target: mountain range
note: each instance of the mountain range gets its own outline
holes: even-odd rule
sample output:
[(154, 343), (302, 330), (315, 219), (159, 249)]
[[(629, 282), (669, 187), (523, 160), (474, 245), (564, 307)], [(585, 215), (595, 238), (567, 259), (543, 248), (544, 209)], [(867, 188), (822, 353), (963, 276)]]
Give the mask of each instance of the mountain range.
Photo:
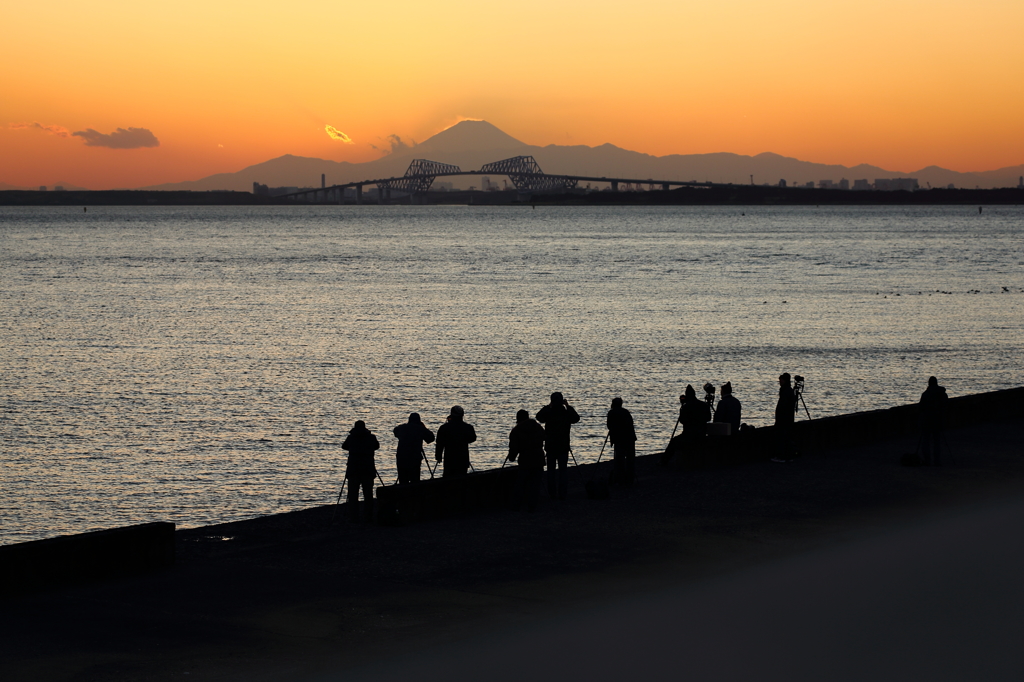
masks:
[[(520, 155), (532, 155), (545, 172), (586, 176), (749, 184), (753, 175), (754, 184), (776, 184), (784, 178), (790, 186), (812, 182), (866, 179), (870, 182), (880, 178), (916, 178), (922, 187), (992, 188), (1017, 186), (1024, 173), (1024, 165), (983, 172), (961, 173), (932, 165), (908, 174), (863, 164), (852, 167), (814, 163), (770, 153), (748, 156), (730, 153), (654, 156), (605, 144), (596, 147), (552, 145), (542, 146), (529, 145), (512, 137), (486, 121), (463, 121), (414, 146), (400, 144), (389, 154), (370, 162), (353, 163), (286, 155), (244, 168), (236, 172), (212, 175), (199, 180), (142, 187), (147, 190), (222, 190), (251, 191), (254, 182), (274, 187), (318, 187), (323, 173), (328, 185), (402, 176), (413, 159), (426, 159), (460, 166), (463, 170), (476, 170), (486, 163)], [(456, 187), (479, 185), (481, 179), (470, 176), (452, 179)]]

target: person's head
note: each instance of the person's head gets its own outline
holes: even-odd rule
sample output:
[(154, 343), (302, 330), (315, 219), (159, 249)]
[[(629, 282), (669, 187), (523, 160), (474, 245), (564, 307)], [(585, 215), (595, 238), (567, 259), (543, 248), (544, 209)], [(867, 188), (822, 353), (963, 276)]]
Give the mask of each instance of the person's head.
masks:
[(553, 392), (551, 395), (551, 405), (560, 405), (564, 403), (564, 399), (563, 395), (559, 392)]
[(620, 397), (615, 397), (612, 401), (611, 406), (614, 408), (618, 408), (622, 407), (623, 403), (623, 399)]
[(460, 405), (456, 405), (451, 408), (450, 412), (449, 419), (462, 420), (464, 416), (464, 410)]
[(415, 423), (421, 423), (421, 418), (419, 414), (414, 412), (409, 415), (408, 421), (410, 424)]
[(696, 398), (695, 390), (692, 386), (688, 384), (685, 389), (684, 395), (686, 399), (691, 399)]
[(681, 404), (685, 402), (686, 396), (687, 395), (683, 394), (679, 396), (679, 401)]
[(524, 409), (519, 409), (516, 414), (516, 422), (524, 422), (529, 420), (529, 415), (528, 411)]
[(780, 375), (779, 380), (780, 385), (786, 386), (790, 385), (791, 381), (791, 377), (788, 372)]
[(723, 396), (732, 395), (732, 389), (731, 382), (727, 382), (721, 386), (721, 393)]
[(364, 420), (357, 420), (354, 425), (353, 429), (350, 431), (353, 433), (359, 432), (367, 430), (365, 424)]
[(938, 385), (937, 378), (934, 376), (930, 376), (928, 380), (928, 386), (930, 387), (934, 387)]

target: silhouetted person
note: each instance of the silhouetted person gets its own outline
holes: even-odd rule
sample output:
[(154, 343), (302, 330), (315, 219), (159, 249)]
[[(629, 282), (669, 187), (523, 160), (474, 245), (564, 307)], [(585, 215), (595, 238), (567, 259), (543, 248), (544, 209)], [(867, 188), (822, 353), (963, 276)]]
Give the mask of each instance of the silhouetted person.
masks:
[(518, 461), (518, 477), (515, 505), (517, 509), (525, 497), (527, 511), (532, 512), (536, 510), (539, 499), (545, 462), (544, 442), (545, 438), (545, 429), (535, 420), (530, 418), (527, 410), (519, 410), (516, 415), (517, 425), (510, 431), (508, 460), (512, 462)]
[(548, 481), (548, 489), (550, 497), (563, 500), (567, 498), (568, 478), (567, 468), (570, 448), (570, 433), (571, 425), (579, 422), (580, 418), (575, 409), (569, 405), (560, 392), (553, 392), (551, 396), (551, 402), (536, 413), (536, 419), (545, 425), (545, 445), (547, 457)]
[(615, 397), (612, 402), (606, 421), (610, 440), (613, 446), (614, 479), (618, 484), (629, 487), (633, 484), (635, 476), (634, 464), (636, 436), (633, 419), (630, 411), (623, 407), (623, 401), (621, 397)]
[(721, 386), (721, 397), (714, 413), (714, 422), (730, 424), (731, 428), (730, 433), (734, 435), (738, 434), (741, 422), (741, 403), (733, 396), (731, 382), (728, 382)]
[(706, 446), (707, 424), (711, 419), (711, 409), (707, 402), (698, 398), (692, 385), (687, 384), (684, 395), (680, 397), (681, 403), (679, 414), (679, 423), (683, 426), (683, 431), (680, 437), (680, 447), (684, 459), (699, 461), (703, 466), (704, 450)]
[(342, 445), (342, 449), (349, 452), (345, 477), (348, 481), (347, 507), (352, 521), (358, 521), (359, 517), (358, 493), (362, 488), (365, 510), (363, 516), (365, 521), (371, 521), (373, 517), (373, 485), (376, 474), (374, 452), (380, 447), (377, 439), (366, 427), (363, 421), (359, 419), (351, 430)]
[(797, 406), (797, 397), (791, 383), (791, 377), (789, 373), (783, 373), (779, 378), (779, 395), (775, 411), (776, 442), (777, 450), (776, 454), (771, 460), (775, 462), (788, 462), (793, 460), (795, 456), (795, 449), (793, 441), (793, 427), (795, 420), (795, 414)]
[(423, 445), (434, 442), (434, 435), (422, 422), (419, 413), (411, 413), (407, 423), (399, 425), (393, 429), (394, 435), (398, 440), (396, 459), (399, 483), (402, 484), (415, 482), (420, 480), (421, 462), (424, 456)]
[(436, 462), (444, 462), (443, 477), (463, 476), (467, 474), (470, 465), (468, 445), (476, 440), (476, 434), (472, 425), (464, 422), (464, 409), (457, 405), (452, 407), (446, 422), (438, 428), (435, 446), (435, 454)]
[(923, 463), (927, 465), (940, 465), (940, 449), (941, 433), (946, 411), (946, 403), (948, 399), (946, 389), (938, 384), (936, 377), (930, 376), (927, 387), (922, 395), (919, 403), (920, 407), (921, 439)]

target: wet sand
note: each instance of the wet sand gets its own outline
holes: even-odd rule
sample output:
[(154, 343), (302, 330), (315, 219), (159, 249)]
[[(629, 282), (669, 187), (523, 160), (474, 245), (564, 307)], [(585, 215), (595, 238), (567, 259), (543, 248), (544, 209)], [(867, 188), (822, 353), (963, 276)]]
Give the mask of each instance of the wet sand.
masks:
[[(632, 670), (652, 679), (686, 676), (701, 679), (773, 679), (784, 670), (788, 679), (823, 679), (815, 666), (791, 668), (749, 655), (766, 641), (787, 660), (818, 660), (802, 645), (820, 628), (835, 628), (840, 595), (850, 609), (867, 609), (836, 638), (849, 642), (854, 652), (865, 643), (851, 634), (890, 619), (885, 608), (897, 609), (909, 634), (946, 613), (957, 623), (957, 595), (970, 595), (975, 586), (956, 563), (913, 565), (930, 557), (982, 557), (993, 544), (1009, 548), (1004, 562), (995, 551), (985, 565), (1010, 570), (1022, 549), (1018, 510), (1024, 503), (1024, 443), (1018, 422), (958, 429), (946, 435), (957, 463), (919, 469), (899, 466), (899, 455), (914, 448), (917, 439), (894, 440), (853, 448), (812, 452), (788, 465), (762, 462), (715, 470), (681, 471), (658, 468), (655, 455), (638, 458), (639, 484), (604, 501), (587, 500), (582, 489), (587, 470), (572, 472), (570, 500), (544, 501), (536, 513), (494, 511), (394, 528), (348, 522), (331, 507), (177, 532), (177, 563), (172, 569), (136, 578), (19, 596), (2, 601), (0, 678), (7, 680), (150, 680), (511, 679), (515, 677), (620, 679)], [(863, 602), (856, 594), (887, 594), (889, 570), (907, 586), (926, 582), (933, 597), (905, 608), (897, 601)], [(1017, 632), (1024, 620), (1015, 607), (1024, 602), (1019, 586), (1013, 594), (998, 591), (1007, 607), (990, 615), (999, 632)], [(937, 631), (936, 649), (959, 658), (964, 639)], [(1009, 671), (1022, 655), (997, 639), (984, 659), (990, 662), (1004, 650)], [(975, 529), (999, 530), (983, 547), (966, 547), (987, 537)], [(824, 579), (864, 563), (841, 580)], [(661, 637), (675, 644), (644, 650)], [(893, 658), (886, 670), (908, 674)], [(728, 603), (737, 594), (754, 595), (740, 603)], [(1003, 585), (990, 575), (985, 585)], [(937, 672), (962, 672), (947, 665)], [(714, 621), (729, 612), (728, 624)]]

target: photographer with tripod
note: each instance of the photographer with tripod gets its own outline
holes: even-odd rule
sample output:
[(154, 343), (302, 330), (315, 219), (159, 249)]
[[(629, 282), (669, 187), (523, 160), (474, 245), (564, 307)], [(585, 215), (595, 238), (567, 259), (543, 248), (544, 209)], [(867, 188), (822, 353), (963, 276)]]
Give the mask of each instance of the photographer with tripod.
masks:
[[(793, 461), (797, 455), (793, 440), (793, 428), (798, 401), (798, 394), (794, 389), (791, 382), (791, 375), (787, 372), (779, 376), (779, 396), (775, 411), (776, 453), (771, 462), (784, 463)], [(801, 389), (804, 379), (799, 376)]]
[(374, 453), (380, 447), (377, 438), (366, 427), (364, 421), (358, 420), (342, 444), (342, 449), (349, 452), (345, 476), (349, 486), (347, 504), (350, 520), (356, 523), (360, 517), (358, 498), (360, 487), (363, 492), (364, 507), (363, 520), (369, 522), (373, 520), (373, 482), (377, 474)]
[(568, 473), (567, 468), (570, 451), (570, 433), (571, 425), (580, 422), (580, 416), (560, 392), (554, 392), (548, 405), (541, 408), (536, 414), (536, 420), (544, 425), (549, 495), (554, 499), (564, 500), (567, 496), (568, 482)]
[(674, 438), (662, 459), (662, 464), (668, 465), (674, 455), (679, 455), (678, 462), (684, 465), (698, 465), (702, 468), (704, 464), (704, 452), (706, 445), (707, 424), (711, 419), (711, 407), (714, 401), (714, 386), (705, 383), (705, 396), (703, 400), (697, 398), (694, 388), (689, 383), (680, 399), (681, 404), (677, 423), (682, 425), (683, 431), (678, 438)]

